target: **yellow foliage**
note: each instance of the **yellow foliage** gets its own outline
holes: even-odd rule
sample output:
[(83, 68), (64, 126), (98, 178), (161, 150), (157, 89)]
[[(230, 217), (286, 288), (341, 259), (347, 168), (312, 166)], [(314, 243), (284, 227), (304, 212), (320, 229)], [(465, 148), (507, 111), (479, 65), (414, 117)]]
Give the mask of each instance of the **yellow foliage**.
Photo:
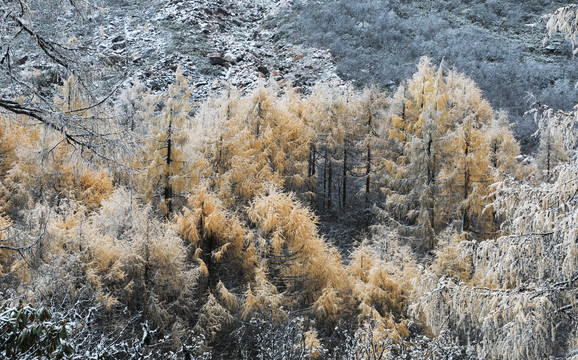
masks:
[[(39, 293), (60, 297), (64, 293), (74, 296), (79, 292), (92, 293), (97, 303), (110, 310), (119, 305), (142, 312), (148, 321), (158, 326), (186, 314), (182, 313), (190, 304), (193, 288), (201, 277), (198, 268), (186, 261), (187, 251), (181, 240), (169, 224), (162, 223), (151, 215), (151, 208), (140, 205), (126, 190), (118, 189), (113, 191), (107, 199), (103, 200), (100, 208), (89, 212), (82, 205), (71, 200), (63, 203), (59, 212), (51, 213), (47, 226), (47, 236), (43, 252), (46, 257), (39, 274), (52, 274)], [(164, 304), (174, 303), (179, 310), (170, 312)]]
[(208, 277), (210, 273), (209, 274), (209, 270), (206, 264), (202, 259), (198, 258), (196, 260), (199, 266), (200, 272), (203, 276)]
[(199, 313), (200, 315), (197, 323), (194, 328), (195, 332), (205, 335), (209, 341), (212, 341), (225, 325), (230, 324), (233, 320), (233, 318), (228, 310), (222, 306), (216, 298), (211, 294), (209, 294), (208, 299), (204, 306), (201, 309)]
[[(10, 228), (12, 225), (12, 221), (0, 211), (0, 245), (8, 246), (11, 244), (9, 241), (11, 237), (11, 232)], [(0, 249), (0, 276), (3, 276), (9, 272), (10, 272), (13, 265), (14, 260), (14, 255), (12, 251), (5, 249)]]
[(16, 126), (8, 126), (9, 122), (5, 124), (6, 120), (2, 114), (0, 114), (0, 179), (5, 176), (7, 172), (12, 166), (13, 162), (16, 160), (16, 156), (15, 152), (18, 139), (18, 134), (15, 130), (17, 131)]
[(125, 277), (125, 273), (120, 268), (119, 263), (123, 263), (122, 257), (124, 254), (121, 249), (116, 246), (110, 237), (106, 237), (96, 240), (91, 250), (90, 258), (92, 259), (88, 265), (93, 270), (95, 274), (102, 274), (106, 280), (115, 281), (121, 280)]
[(459, 249), (459, 244), (462, 240), (458, 235), (454, 233), (439, 235), (443, 239), (439, 241), (438, 247), (435, 251), (436, 256), (433, 264), (432, 265), (432, 270), (437, 274), (444, 275), (451, 278), (454, 278), (465, 283), (469, 283), (473, 273), (473, 266), (469, 258), (465, 257)]
[(24, 284), (30, 284), (33, 272), (31, 270), (28, 263), (23, 259), (18, 259), (14, 258), (12, 265), (9, 269), (9, 272), (16, 275), (16, 278)]
[(100, 290), (96, 292), (96, 300), (98, 304), (104, 305), (107, 311), (111, 311), (115, 306), (119, 304), (119, 301), (113, 296), (109, 293), (106, 293)]
[(30, 206), (30, 189), (33, 181), (42, 181), (42, 178), (37, 176), (39, 168), (37, 158), (37, 145), (34, 144), (38, 139), (38, 127), (30, 124), (24, 116), (13, 116), (0, 114), (0, 212), (4, 212), (11, 215)]
[[(47, 128), (43, 128), (36, 124), (29, 124), (27, 119), (15, 119), (10, 127), (14, 141), (18, 142), (18, 146), (13, 152), (12, 168), (4, 175), (3, 186), (7, 192), (12, 193), (8, 196), (13, 206), (23, 208), (27, 207), (30, 197), (28, 193), (30, 188), (38, 188), (46, 198), (67, 197), (80, 201), (91, 210), (96, 209), (100, 204), (113, 191), (113, 185), (111, 177), (105, 169), (96, 170), (87, 164), (74, 147), (63, 141), (59, 135)], [(0, 193), (4, 191), (0, 186)]]
[(216, 288), (220, 299), (226, 308), (232, 311), (236, 309), (240, 306), (240, 302), (236, 295), (232, 294), (225, 286), (222, 282), (223, 281), (219, 281)]
[(389, 115), (389, 144), (392, 150), (390, 155), (383, 161), (388, 195), (387, 206), (401, 231), (418, 238), (426, 249), (432, 249), (435, 244), (435, 233), (456, 221), (461, 221), (461, 231), (484, 234), (495, 228), (495, 218), (482, 212), (489, 202), (489, 186), (494, 179), (495, 168), (499, 166), (501, 171), (515, 173), (514, 160), (519, 148), (504, 122), (503, 114), (496, 122), (490, 103), (483, 98), (481, 91), (471, 79), (455, 71), (443, 72), (443, 63), (436, 69), (427, 58), (423, 58), (418, 66), (418, 70), (406, 86), (401, 86), (394, 96)]
[[(146, 146), (141, 161), (146, 170), (140, 180), (139, 185), (147, 202), (153, 200), (160, 205), (162, 212), (166, 215), (172, 213), (180, 207), (180, 203), (176, 202), (182, 194), (188, 190), (191, 185), (190, 169), (191, 165), (185, 154), (185, 145), (188, 141), (187, 130), (189, 115), (191, 110), (190, 97), (192, 89), (189, 84), (189, 79), (184, 76), (180, 66), (175, 73), (175, 81), (166, 91), (155, 98), (157, 105), (162, 106), (162, 110), (158, 113), (147, 115), (147, 119), (151, 126), (152, 135), (146, 140)], [(143, 106), (152, 112), (145, 99)]]
[(319, 322), (320, 323), (326, 325), (330, 328), (338, 322), (343, 315), (342, 310), (343, 312), (341, 301), (338, 296), (337, 291), (328, 285), (325, 288), (322, 293), (312, 305), (312, 309)]
[(87, 169), (82, 174), (79, 181), (82, 191), (80, 196), (84, 204), (91, 209), (95, 209), (101, 205), (102, 201), (107, 199), (114, 189), (111, 177), (105, 169), (100, 169), (98, 172)]
[(183, 210), (183, 213), (176, 218), (177, 228), (182, 237), (197, 248), (196, 253), (199, 257), (204, 255), (210, 256), (218, 262), (225, 261), (235, 261), (246, 270), (250, 270), (251, 265), (247, 265), (250, 261), (243, 252), (245, 246), (246, 232), (241, 223), (237, 218), (226, 212), (221, 201), (211, 194), (204, 188), (197, 188), (189, 200), (189, 206)]
[(209, 135), (209, 140), (203, 150), (206, 162), (212, 166), (212, 171), (205, 171), (203, 176), (209, 179), (211, 188), (215, 190), (221, 199), (231, 205), (236, 198), (247, 202), (271, 183), (290, 190), (300, 191), (307, 183), (307, 163), (312, 135), (312, 130), (306, 122), (299, 105), (300, 98), (291, 92), (278, 98), (272, 89), (261, 86), (252, 93), (243, 98), (231, 97), (230, 93), (218, 101), (209, 103), (210, 108), (202, 108), (195, 120), (198, 123), (207, 123), (206, 118), (211, 118), (213, 133)]
[(401, 113), (394, 114), (391, 121), (390, 137), (405, 142), (409, 141), (411, 136), (421, 137), (423, 128), (426, 120), (428, 110), (432, 110), (436, 112), (441, 126), (446, 126), (447, 106), (449, 97), (448, 88), (443, 76), (443, 64), (436, 70), (427, 57), (423, 57), (418, 66), (418, 71), (414, 74), (407, 87), (400, 87), (395, 97), (402, 101), (402, 106)]
[(358, 318), (361, 324), (366, 317), (375, 318), (377, 314), (381, 317), (392, 314), (399, 318), (404, 315), (407, 304), (407, 297), (410, 291), (409, 283), (409, 279), (404, 278), (404, 273), (387, 264), (383, 261), (378, 259), (369, 247), (365, 246), (361, 246), (352, 255), (352, 260), (347, 269), (354, 282), (353, 293), (354, 298), (359, 302), (360, 313)]
[(258, 268), (255, 272), (254, 283), (250, 284), (245, 294), (245, 299), (241, 313), (241, 318), (247, 320), (253, 317), (257, 317), (270, 319), (272, 321), (280, 321), (286, 318), (287, 315), (282, 307), (284, 298), (282, 294), (279, 294), (275, 286), (270, 283), (262, 269)]
[[(348, 287), (348, 279), (340, 263), (340, 257), (336, 250), (327, 245), (317, 232), (317, 220), (313, 213), (296, 199), (294, 194), (283, 193), (273, 187), (268, 189), (268, 193), (258, 196), (252, 201), (247, 211), (250, 220), (261, 228), (264, 232), (264, 237), (269, 239), (271, 246), (263, 249), (269, 258), (265, 260), (273, 265), (281, 261), (282, 268), (279, 274), (270, 274), (275, 278), (278, 285), (282, 284), (294, 290), (302, 291), (302, 298), (308, 303), (314, 302), (323, 292), (327, 285), (331, 284), (337, 291), (345, 291)], [(292, 260), (282, 260), (287, 257)], [(300, 288), (302, 282), (304, 289)]]
[(318, 338), (318, 333), (314, 328), (304, 333), (305, 348), (307, 352), (309, 358), (316, 359), (320, 358), (322, 354), (321, 349), (322, 351), (322, 345)]

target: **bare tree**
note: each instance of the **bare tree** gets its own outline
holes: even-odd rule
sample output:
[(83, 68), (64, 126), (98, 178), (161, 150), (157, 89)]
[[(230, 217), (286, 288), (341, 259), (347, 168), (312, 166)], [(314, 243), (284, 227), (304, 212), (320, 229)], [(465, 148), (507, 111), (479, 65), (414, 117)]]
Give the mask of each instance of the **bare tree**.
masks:
[[(77, 16), (82, 17), (88, 12), (98, 8), (87, 0), (71, 0), (67, 2), (52, 0), (45, 1), (31, 0), (3, 0), (0, 5), (0, 84), (3, 89), (0, 93), (0, 111), (10, 114), (22, 115), (55, 131), (62, 135), (62, 141), (88, 152), (105, 158), (105, 148), (122, 138), (119, 133), (104, 121), (96, 121), (103, 116), (97, 110), (103, 107), (120, 86), (116, 85), (110, 93), (98, 98), (88, 86), (90, 69), (88, 62), (82, 59), (82, 55), (90, 54), (90, 48), (69, 45), (53, 39), (62, 29), (51, 19), (71, 10)], [(71, 76), (76, 76), (79, 87), (87, 101), (80, 107), (71, 107), (65, 110), (58, 109), (51, 100), (54, 85)], [(45, 81), (33, 80), (21, 66), (35, 58), (35, 69), (43, 76), (50, 77)], [(66, 33), (59, 33), (59, 38), (66, 38)], [(94, 121), (86, 121), (88, 116)]]

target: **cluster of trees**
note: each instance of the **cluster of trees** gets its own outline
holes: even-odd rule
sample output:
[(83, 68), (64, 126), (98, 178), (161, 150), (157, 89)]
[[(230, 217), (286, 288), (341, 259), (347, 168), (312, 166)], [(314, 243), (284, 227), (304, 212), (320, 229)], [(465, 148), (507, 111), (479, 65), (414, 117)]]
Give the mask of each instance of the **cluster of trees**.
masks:
[[(74, 75), (57, 88), (50, 117), (18, 112), (0, 114), (0, 309), (0, 355), (9, 358), (143, 358), (326, 358), (345, 359), (428, 358), (435, 357), (539, 359), (570, 354), (576, 349), (578, 261), (576, 224), (578, 217), (577, 112), (559, 112), (546, 108), (535, 109), (541, 143), (536, 161), (523, 161), (505, 114), (495, 113), (474, 82), (463, 74), (422, 58), (414, 75), (390, 97), (375, 88), (361, 89), (320, 85), (306, 95), (270, 84), (243, 95), (232, 89), (192, 110), (189, 83), (178, 68), (174, 83), (164, 93), (152, 94), (137, 83), (97, 107), (91, 105)], [(339, 248), (320, 235), (316, 211), (336, 215), (374, 212), (379, 220), (344, 259)], [(572, 5), (554, 14), (551, 29), (576, 34), (567, 23), (576, 9)]]

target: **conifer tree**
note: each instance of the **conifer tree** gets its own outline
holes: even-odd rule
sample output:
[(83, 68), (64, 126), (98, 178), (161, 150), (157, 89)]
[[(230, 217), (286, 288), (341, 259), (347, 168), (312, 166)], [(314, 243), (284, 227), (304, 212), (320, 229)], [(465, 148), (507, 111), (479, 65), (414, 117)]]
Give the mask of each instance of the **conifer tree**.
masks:
[(383, 144), (383, 139), (379, 138), (378, 130), (382, 121), (382, 113), (387, 104), (387, 101), (383, 94), (374, 86), (364, 90), (360, 97), (360, 119), (363, 136), (359, 144), (360, 150), (362, 154), (363, 161), (365, 164), (360, 166), (365, 168), (364, 176), (365, 180), (364, 190), (366, 203), (369, 203), (373, 192), (373, 181), (372, 177), (376, 171), (376, 160), (382, 151), (379, 146)]
[(574, 54), (577, 54), (578, 36), (578, 5), (574, 4), (568, 5), (558, 9), (552, 14), (551, 14), (547, 23), (547, 28), (550, 36), (557, 32), (562, 33), (566, 39), (570, 41), (574, 49)]
[[(193, 248), (194, 259), (203, 270), (206, 280), (205, 291), (214, 292), (219, 282), (223, 283), (227, 286), (236, 286), (252, 279), (257, 263), (255, 257), (255, 250), (248, 241), (246, 230), (238, 218), (228, 213), (222, 202), (203, 188), (197, 188), (189, 200), (188, 206), (184, 208), (183, 213), (177, 217), (177, 224), (181, 235)], [(230, 269), (241, 269), (241, 276), (237, 273), (230, 273)]]
[(7, 133), (12, 129), (7, 128), (9, 123), (5, 120), (4, 116), (0, 115), (0, 179), (4, 177), (12, 165), (15, 160), (15, 151), (16, 149), (15, 136), (11, 136)]
[(492, 120), (487, 136), (490, 166), (498, 171), (495, 177), (496, 180), (501, 180), (505, 176), (510, 175), (518, 178), (522, 175), (516, 158), (520, 153), (520, 148), (511, 130), (511, 126), (508, 122), (506, 114), (500, 111)]
[(324, 289), (329, 286), (341, 292), (348, 287), (348, 283), (340, 263), (340, 258), (335, 249), (328, 246), (318, 234), (315, 215), (298, 201), (293, 194), (282, 193), (278, 189), (270, 188), (267, 192), (255, 198), (248, 210), (249, 219), (258, 226), (262, 231), (257, 240), (263, 245), (259, 248), (263, 250), (269, 272), (278, 287), (297, 294), (298, 299), (306, 304), (310, 304), (322, 295)]
[(12, 236), (12, 232), (10, 228), (13, 226), (12, 222), (4, 213), (2, 209), (1, 198), (0, 200), (0, 277), (3, 277), (10, 273), (13, 264), (14, 258), (14, 251), (10, 249), (13, 244), (10, 240)]
[(570, 157), (576, 149), (575, 147), (578, 142), (578, 129), (575, 121), (578, 116), (578, 112), (565, 113), (560, 111), (556, 112), (552, 109), (547, 107), (544, 107), (533, 110), (538, 124), (538, 129), (534, 135), (540, 137), (537, 157), (539, 169), (542, 171), (542, 178), (548, 182), (552, 182), (554, 177), (554, 170), (557, 165), (563, 162), (570, 160)]
[[(492, 109), (472, 80), (454, 71), (443, 74), (443, 64), (436, 70), (425, 57), (420, 63), (418, 71), (406, 86), (400, 88), (394, 98), (391, 114), (389, 137), (394, 141), (393, 154), (385, 162), (387, 176), (386, 191), (388, 195), (387, 206), (399, 225), (411, 234), (419, 228), (425, 249), (433, 248), (435, 233), (459, 218), (461, 230), (483, 233), (486, 221), (482, 219), (482, 213), (487, 203), (488, 187), (492, 180), (489, 148), (488, 131), (494, 117)], [(517, 148), (511, 144), (514, 138), (494, 142), (494, 148), (497, 152), (502, 143), (511, 151)], [(515, 154), (501, 158), (504, 167), (506, 162), (510, 168)]]
[[(266, 184), (271, 183), (289, 190), (305, 193), (308, 191), (308, 162), (312, 132), (303, 118), (292, 104), (300, 99), (295, 95), (290, 93), (278, 98), (272, 89), (261, 86), (252, 93), (240, 99), (230, 98), (222, 100), (224, 110), (219, 113), (220, 117), (213, 126), (215, 133), (204, 152), (205, 159), (214, 171), (205, 175), (212, 183), (211, 187), (220, 193), (219, 198), (232, 202), (236, 197), (243, 202), (247, 202), (263, 189)], [(207, 116), (206, 111), (201, 116)]]
[(402, 103), (398, 113), (393, 114), (389, 136), (399, 142), (401, 153), (394, 159), (389, 161), (392, 173), (389, 187), (393, 192), (388, 200), (389, 207), (393, 209), (399, 222), (411, 231), (417, 225), (424, 249), (431, 249), (435, 244), (435, 234), (437, 225), (436, 210), (436, 198), (440, 191), (438, 178), (441, 164), (444, 158), (445, 140), (444, 135), (447, 130), (447, 110), (448, 93), (441, 67), (436, 71), (427, 58), (423, 58), (418, 67), (418, 71), (406, 87), (401, 87), (397, 95)]
[(186, 124), (191, 109), (189, 80), (183, 75), (182, 70), (178, 68), (175, 77), (175, 83), (169, 86), (167, 92), (158, 96), (157, 100), (162, 107), (162, 111), (151, 118), (153, 135), (147, 145), (147, 152), (143, 156), (149, 156), (145, 165), (147, 169), (146, 177), (151, 180), (143, 180), (149, 187), (145, 190), (146, 198), (155, 198), (160, 201), (162, 212), (167, 215), (171, 215), (176, 208), (175, 199), (182, 199), (182, 193), (187, 187), (189, 178), (187, 161), (184, 157), (183, 147), (187, 140)]
[[(484, 231), (479, 228), (483, 223), (480, 218), (486, 203), (487, 188), (491, 180), (491, 173), (489, 167), (489, 153), (487, 137), (488, 128), (493, 120), (493, 112), (488, 102), (484, 100), (479, 89), (472, 80), (461, 74), (451, 70), (446, 77), (451, 103), (448, 113), (448, 131), (447, 154), (441, 175), (444, 180), (444, 195), (448, 196), (447, 206), (459, 208), (459, 214), (451, 214), (452, 209), (446, 209), (446, 215), (449, 219), (456, 218), (461, 218), (461, 232), (470, 231), (474, 219), (479, 218), (477, 232)], [(455, 200), (451, 200), (455, 195)]]
[(548, 127), (543, 129), (540, 138), (537, 157), (538, 165), (542, 172), (543, 179), (547, 182), (552, 182), (554, 175), (554, 170), (556, 166), (562, 162), (567, 161), (568, 157), (566, 153), (563, 149), (561, 139), (556, 137)]
[(114, 107), (114, 112), (118, 119), (119, 125), (123, 128), (135, 134), (140, 138), (144, 137), (153, 124), (151, 118), (154, 114), (157, 97), (146, 91), (144, 84), (136, 80), (133, 84), (122, 91)]
[(309, 101), (315, 103), (311, 106), (309, 117), (313, 124), (317, 136), (315, 148), (323, 160), (322, 168), (318, 173), (318, 181), (322, 183), (317, 189), (323, 189), (324, 207), (330, 211), (337, 209), (341, 211), (349, 202), (349, 191), (353, 189), (358, 190), (353, 187), (351, 175), (356, 173), (356, 158), (360, 157), (360, 143), (364, 135), (362, 130), (359, 97), (350, 87), (336, 89), (321, 85), (312, 91)]

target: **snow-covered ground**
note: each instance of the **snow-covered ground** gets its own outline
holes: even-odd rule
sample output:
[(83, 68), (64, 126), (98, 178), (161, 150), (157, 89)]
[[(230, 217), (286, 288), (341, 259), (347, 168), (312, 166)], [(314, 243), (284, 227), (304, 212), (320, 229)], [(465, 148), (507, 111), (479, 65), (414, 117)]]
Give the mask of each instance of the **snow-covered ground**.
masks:
[(200, 101), (230, 85), (246, 90), (252, 89), (261, 79), (276, 81), (281, 88), (289, 83), (306, 88), (320, 80), (341, 82), (335, 71), (333, 59), (328, 51), (293, 45), (277, 36), (276, 29), (267, 25), (267, 20), (292, 4), (291, 0), (244, 0), (240, 1), (176, 0), (158, 0), (150, 2), (146, 6), (110, 0), (103, 9), (92, 14), (97, 24), (85, 39), (99, 53), (99, 61), (115, 69), (127, 79), (136, 78), (142, 81), (153, 91), (162, 90), (173, 81), (175, 69), (180, 66), (195, 86), (192, 97), (194, 101)]

